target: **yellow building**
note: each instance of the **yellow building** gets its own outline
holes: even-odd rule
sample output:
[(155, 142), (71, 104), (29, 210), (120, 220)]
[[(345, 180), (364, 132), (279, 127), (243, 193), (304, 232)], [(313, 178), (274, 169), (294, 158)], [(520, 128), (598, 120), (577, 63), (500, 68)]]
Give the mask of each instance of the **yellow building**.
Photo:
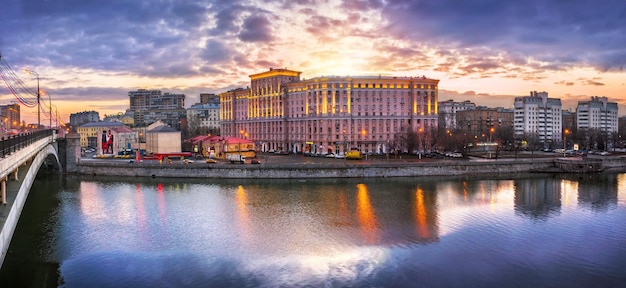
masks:
[(83, 148), (96, 148), (100, 147), (99, 144), (101, 135), (103, 131), (108, 131), (114, 128), (123, 127), (129, 128), (127, 126), (119, 122), (114, 122), (102, 121), (100, 122), (92, 122), (81, 125), (76, 130), (80, 137), (80, 146)]

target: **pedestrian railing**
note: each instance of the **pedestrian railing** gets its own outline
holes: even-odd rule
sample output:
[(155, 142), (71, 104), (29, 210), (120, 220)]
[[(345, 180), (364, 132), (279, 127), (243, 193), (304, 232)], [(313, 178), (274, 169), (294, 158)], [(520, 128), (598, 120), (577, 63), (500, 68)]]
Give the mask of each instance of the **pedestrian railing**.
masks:
[(0, 157), (4, 158), (9, 155), (40, 140), (53, 135), (53, 129), (47, 129), (45, 130), (41, 130), (11, 135), (2, 136), (0, 139)]

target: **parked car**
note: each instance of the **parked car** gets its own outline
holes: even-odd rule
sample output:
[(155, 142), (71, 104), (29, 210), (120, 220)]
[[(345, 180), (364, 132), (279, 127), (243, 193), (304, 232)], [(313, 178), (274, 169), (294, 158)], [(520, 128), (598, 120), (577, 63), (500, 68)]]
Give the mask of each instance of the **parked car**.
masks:
[(333, 153), (329, 153), (324, 156), (327, 158), (335, 158), (335, 154)]
[(338, 159), (344, 159), (345, 157), (345, 153), (344, 155), (341, 151), (340, 153), (335, 154), (335, 158)]
[(348, 159), (361, 160), (363, 156), (362, 155), (361, 151), (355, 148), (352, 149), (346, 153), (345, 158)]
[(612, 154), (606, 151), (603, 151), (599, 153), (599, 155), (606, 156), (610, 155)]

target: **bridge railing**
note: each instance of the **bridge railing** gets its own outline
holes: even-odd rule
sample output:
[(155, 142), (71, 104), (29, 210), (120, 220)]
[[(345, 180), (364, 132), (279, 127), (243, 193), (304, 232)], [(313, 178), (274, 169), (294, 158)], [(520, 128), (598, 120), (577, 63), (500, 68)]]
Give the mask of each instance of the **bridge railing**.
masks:
[(7, 136), (0, 137), (0, 157), (4, 158), (8, 155), (17, 151), (40, 140), (53, 135), (54, 130), (51, 129), (41, 130), (30, 132)]

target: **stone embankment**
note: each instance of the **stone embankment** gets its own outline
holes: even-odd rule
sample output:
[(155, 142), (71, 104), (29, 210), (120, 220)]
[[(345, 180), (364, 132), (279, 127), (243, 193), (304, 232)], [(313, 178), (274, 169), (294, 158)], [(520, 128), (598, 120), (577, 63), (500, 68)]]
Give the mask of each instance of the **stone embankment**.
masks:
[(77, 174), (108, 176), (147, 177), (198, 178), (247, 179), (290, 179), (313, 178), (369, 178), (433, 176), (488, 175), (529, 172), (548, 169), (555, 167), (554, 159), (549, 158), (545, 159), (506, 159), (495, 161), (444, 161), (423, 163), (415, 162), (404, 162), (400, 163), (388, 162), (372, 162), (364, 161), (358, 162), (342, 161), (338, 163), (266, 163), (257, 165), (249, 164), (208, 164), (202, 163), (182, 164), (134, 163), (118, 161), (85, 162), (78, 165)]

